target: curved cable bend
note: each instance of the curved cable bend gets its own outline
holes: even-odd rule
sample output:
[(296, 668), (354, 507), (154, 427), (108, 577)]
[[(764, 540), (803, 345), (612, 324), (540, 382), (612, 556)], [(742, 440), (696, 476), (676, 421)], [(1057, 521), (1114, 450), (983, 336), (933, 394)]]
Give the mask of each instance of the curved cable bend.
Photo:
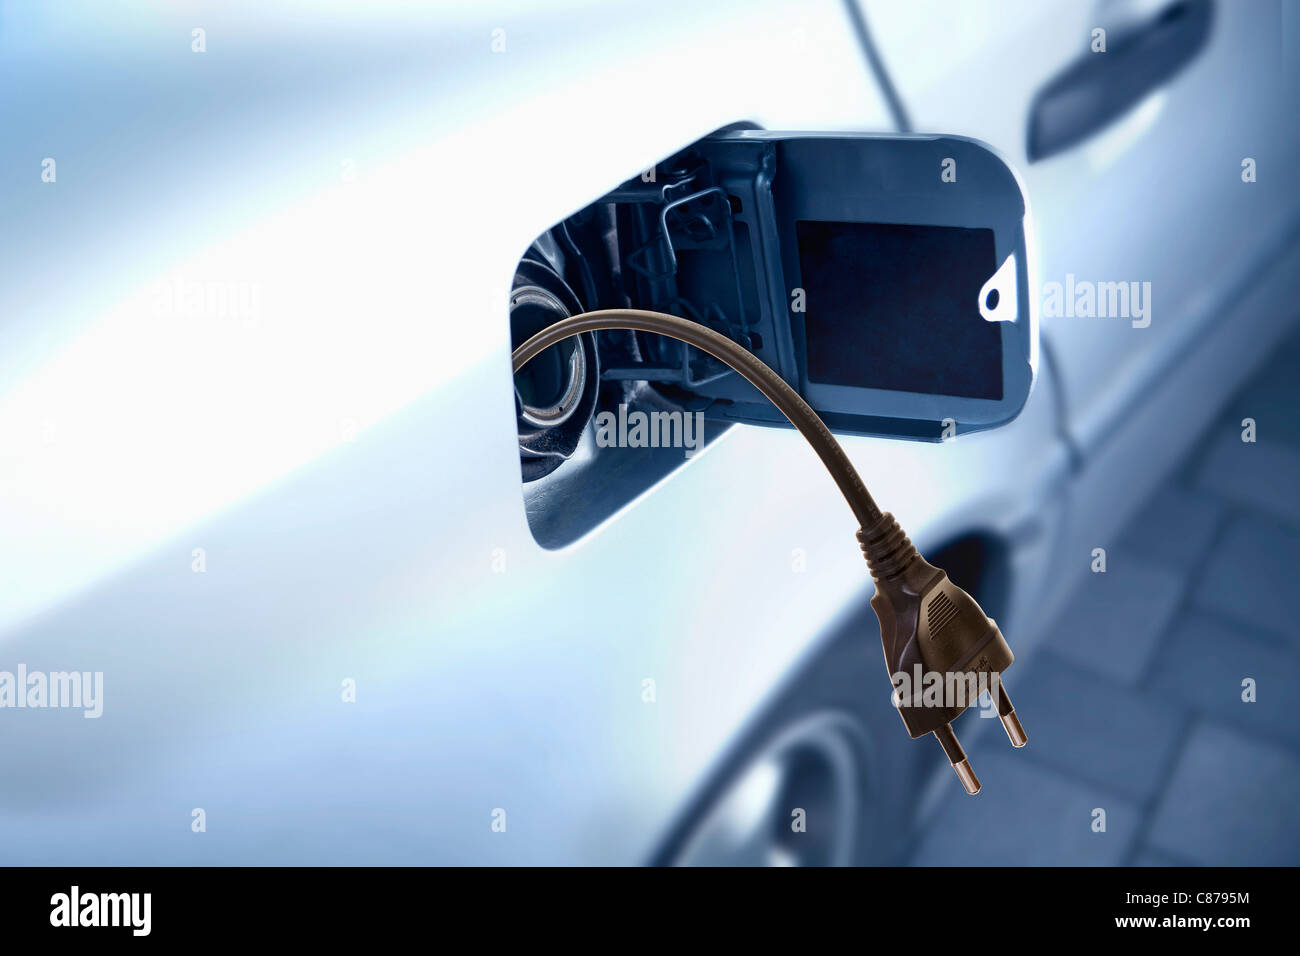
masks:
[(745, 377), (771, 401), (803, 435), (820, 457), (852, 509), (861, 527), (869, 527), (881, 517), (881, 513), (843, 449), (818, 415), (797, 392), (772, 369), (746, 349), (727, 337), (696, 322), (664, 313), (630, 309), (607, 309), (584, 313), (563, 319), (547, 327), (521, 344), (512, 354), (513, 371), (517, 372), (529, 361), (547, 348), (569, 337), (590, 331), (627, 329), (664, 335), (681, 341), (707, 352)]

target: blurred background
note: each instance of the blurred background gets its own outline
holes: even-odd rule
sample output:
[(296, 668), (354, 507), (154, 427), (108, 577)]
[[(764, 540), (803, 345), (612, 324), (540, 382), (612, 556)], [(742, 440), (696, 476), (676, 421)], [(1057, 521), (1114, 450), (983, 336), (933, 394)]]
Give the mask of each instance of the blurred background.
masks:
[[(324, 2), (30, 3), (0, 2), (4, 283), (0, 287), (0, 670), (103, 672), (103, 712), (0, 708), (0, 861), (12, 864), (1292, 864), (1300, 861), (1299, 647), (1289, 621), (1291, 574), (1299, 565), (1300, 196), (1292, 167), (1300, 149), (1300, 12), (1290, 0), (885, 0), (692, 4)], [(933, 740), (910, 741), (890, 705), (870, 587), (842, 502), (792, 430), (733, 425), (693, 459), (590, 448), (557, 470), (566, 494), (539, 495), (522, 481), (510, 366), (510, 289), (521, 254), (545, 230), (708, 133), (740, 122), (771, 129), (961, 134), (987, 142), (1018, 172), (1033, 215), (1036, 283), (1150, 282), (1149, 321), (1040, 313), (1039, 379), (1022, 415), (1007, 427), (935, 445), (852, 437), (843, 443), (882, 506), (997, 619), (1018, 657), (1007, 680), (1031, 743), (1012, 753), (997, 723), (968, 712), (957, 726), (985, 789), (966, 797)]]
[[(1296, 726), (1288, 717), (1299, 660), (1287, 611), (1290, 574), (1300, 561), (1294, 494), (1300, 465), (1292, 411), (1300, 406), (1295, 370), (1300, 359), (1300, 337), (1293, 333), (1225, 405), (1108, 552), (1107, 573), (1085, 579), (1028, 667), (1015, 675), (1018, 707), (1037, 714), (1031, 761), (1018, 761), (994, 734), (970, 755), (992, 785), (1015, 791), (1016, 798), (987, 804), (948, 797), (905, 859), (918, 864), (955, 864), (975, 858), (994, 865), (1072, 862), (1111, 865), (1295, 865), (1299, 839), (1290, 801), (1300, 792)], [(1082, 807), (1106, 809), (1108, 823), (1124, 828), (1113, 843), (1063, 831), (1060, 818)], [(1259, 460), (1244, 457), (1240, 423), (1246, 418), (1275, 422), (1277, 431), (1259, 444)], [(1253, 704), (1242, 701), (1247, 679), (1259, 692)]]

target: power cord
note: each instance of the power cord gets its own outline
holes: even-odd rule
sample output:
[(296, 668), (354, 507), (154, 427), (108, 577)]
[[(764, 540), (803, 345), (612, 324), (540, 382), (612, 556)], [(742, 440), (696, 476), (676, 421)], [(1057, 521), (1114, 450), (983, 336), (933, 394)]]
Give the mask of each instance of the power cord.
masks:
[(744, 376), (768, 398), (808, 440), (836, 482), (859, 523), (857, 537), (877, 587), (871, 603), (880, 621), (883, 647), (897, 706), (911, 737), (934, 733), (968, 794), (978, 793), (980, 785), (950, 724), (985, 691), (994, 699), (1003, 725), (1014, 747), (1023, 747), (1028, 740), (1000, 678), (1015, 658), (995, 622), (986, 616), (975, 600), (922, 558), (892, 515), (880, 510), (844, 450), (815, 411), (789, 384), (754, 354), (727, 337), (696, 322), (664, 313), (630, 309), (609, 309), (584, 313), (556, 321), (521, 344), (511, 355), (515, 373), (545, 349), (569, 337), (602, 330), (632, 330), (668, 336), (705, 351)]

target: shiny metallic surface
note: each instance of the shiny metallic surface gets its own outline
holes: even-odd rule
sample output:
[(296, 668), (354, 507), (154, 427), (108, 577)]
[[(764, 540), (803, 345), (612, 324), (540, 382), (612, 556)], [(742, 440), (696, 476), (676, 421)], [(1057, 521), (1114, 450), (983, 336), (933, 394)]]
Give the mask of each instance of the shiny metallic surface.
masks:
[[(1003, 785), (969, 714), (961, 726), (991, 788), (968, 802), (935, 747), (909, 740), (889, 705), (876, 632), (856, 621), (865, 675), (824, 700), (829, 677), (793, 686), (791, 676), (825, 661), (826, 640), (872, 593), (834, 485), (796, 432), (735, 425), (693, 458), (618, 491), (579, 537), (530, 529), (510, 371), (509, 291), (521, 255), (543, 230), (709, 132), (743, 119), (773, 130), (894, 131), (894, 113), (868, 71), (841, 3), (749, 2), (627, 4), (596, 17), (586, 2), (501, 4), (220, 2), (64, 3), (5, 5), (0, 40), (7, 168), (0, 336), (0, 663), (103, 673), (103, 717), (40, 708), (3, 712), (0, 844), (13, 865), (628, 864), (652, 860), (707, 785), (753, 793), (775, 814), (782, 761), (728, 762), (738, 741), (775, 711), (771, 740), (802, 714), (879, 696), (872, 729), (898, 745), (854, 834), (970, 833), (963, 811), (1043, 821), (1042, 839), (1014, 843), (1015, 859), (970, 853), (956, 861), (1124, 862), (1140, 855), (1121, 838), (1059, 839), (1059, 807), (1031, 788)], [(1081, 588), (1127, 579), (1088, 572), (1089, 551), (1114, 544), (1211, 426), (1249, 452), (1218, 411), (1286, 337), (1300, 300), (1300, 207), (1290, 169), (1299, 150), (1294, 10), (1278, 3), (1220, 3), (1206, 50), (1173, 82), (1092, 140), (1032, 165), (1023, 150), (1030, 105), (1041, 86), (1080, 54), (1095, 18), (1092, 4), (1046, 0), (911, 4), (863, 0), (866, 22), (915, 128), (988, 141), (1022, 175), (1035, 219), (1039, 281), (1150, 281), (1155, 291), (1151, 325), (1084, 317), (1040, 317), (1051, 355), (1021, 416), (1003, 429), (930, 446), (855, 437), (843, 443), (871, 490), (926, 554), (977, 532), (1007, 551), (1001, 626), (1025, 675), (1044, 662), (1052, 624)], [(1156, 821), (1164, 844), (1201, 862), (1294, 862), (1294, 824), (1271, 805), (1225, 797), (1205, 813)], [(1261, 779), (1260, 750), (1199, 721), (1209, 769), (1232, 761), (1231, 780)], [(592, 443), (582, 444), (536, 487), (579, 501), (598, 492), (579, 479)], [(1086, 694), (1032, 702), (1018, 700), (1043, 744), (1048, 714), (1068, 730)], [(1003, 758), (1075, 799), (1037, 747)], [(838, 860), (794, 846), (776, 855), (763, 823), (753, 860)], [(962, 807), (917, 800), (929, 773)], [(1166, 799), (1153, 786), (1149, 807), (1181, 809), (1196, 789)], [(1276, 819), (1267, 842), (1248, 843), (1237, 832)], [(834, 767), (833, 746), (811, 745), (812, 767)], [(1117, 677), (1116, 694), (1147, 685), (1138, 671)], [(883, 839), (858, 860), (896, 861)], [(190, 830), (193, 809), (208, 810), (209, 833)], [(1259, 182), (1241, 180), (1243, 157), (1258, 161)], [(208, 53), (191, 52), (195, 27), (207, 28)], [(41, 182), (42, 159), (57, 160), (57, 182)]]
[(704, 813), (680, 854), (672, 862), (678, 865), (775, 865), (779, 866), (844, 865), (853, 862), (854, 837), (864, 808), (858, 780), (861, 758), (860, 733), (846, 714), (828, 712), (811, 715), (787, 729), (754, 756)]
[(953, 765), (953, 768), (957, 775), (962, 785), (968, 794), (975, 795), (979, 793), (981, 785), (968, 761), (964, 759)]
[(526, 424), (539, 428), (550, 428), (562, 424), (570, 418), (578, 407), (587, 382), (587, 368), (583, 349), (576, 343), (562, 343), (555, 347), (567, 351), (566, 368), (563, 390), (554, 401), (545, 405), (532, 405), (521, 401), (520, 415)]
[(1013, 709), (1009, 714), (999, 716), (1013, 747), (1020, 748), (1027, 744), (1027, 736), (1016, 713)]

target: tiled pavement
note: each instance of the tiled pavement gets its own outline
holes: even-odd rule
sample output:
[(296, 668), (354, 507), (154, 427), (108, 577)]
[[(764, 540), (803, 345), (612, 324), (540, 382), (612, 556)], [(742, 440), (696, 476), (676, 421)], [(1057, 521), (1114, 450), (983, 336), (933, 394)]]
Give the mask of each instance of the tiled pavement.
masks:
[[(1107, 573), (1090, 575), (1046, 647), (1030, 655), (1012, 687), (1018, 711), (1025, 715), (1031, 743), (1023, 752), (1012, 752), (1001, 732), (980, 734), (969, 751), (985, 787), (974, 800), (952, 787), (908, 860), (915, 864), (1300, 865), (1300, 628), (1292, 621), (1300, 603), (1300, 337), (1294, 337), (1233, 400), (1190, 457), (1146, 506), (1123, 540), (1107, 550)], [(1248, 416), (1257, 420), (1257, 443), (1242, 443), (1240, 422)], [(1255, 680), (1256, 702), (1242, 701), (1243, 679)], [(1093, 832), (1094, 810), (1105, 810), (1106, 832)]]

